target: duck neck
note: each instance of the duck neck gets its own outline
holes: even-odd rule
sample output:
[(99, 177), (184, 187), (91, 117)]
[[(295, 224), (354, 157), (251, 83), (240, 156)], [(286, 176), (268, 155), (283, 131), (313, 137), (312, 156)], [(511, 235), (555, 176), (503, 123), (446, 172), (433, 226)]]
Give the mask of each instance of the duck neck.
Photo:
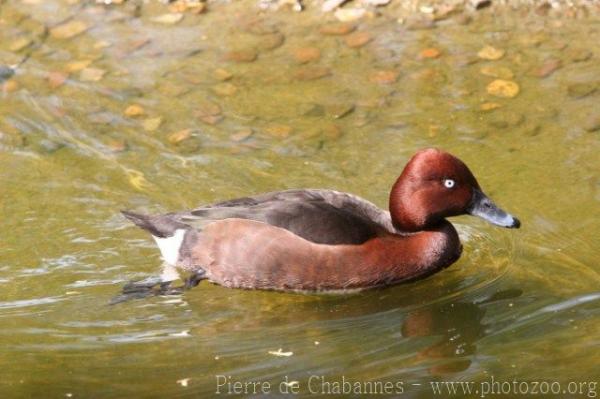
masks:
[(394, 235), (378, 237), (361, 246), (348, 247), (348, 251), (363, 251), (358, 254), (353, 252), (346, 264), (349, 265), (348, 275), (359, 276), (359, 280), (375, 282), (382, 285), (424, 278), (454, 263), (460, 256), (462, 247), (457, 233), (452, 224), (444, 220), (436, 225), (406, 236)]
[(410, 181), (405, 181), (401, 175), (393, 186), (390, 193), (389, 204), (389, 209), (392, 223), (395, 228), (402, 232), (418, 232), (435, 226), (444, 221), (444, 218), (429, 214), (426, 210), (418, 206), (418, 202), (413, 199), (411, 195), (412, 189)]
[(430, 227), (416, 235), (415, 239), (421, 249), (419, 252), (424, 256), (424, 261), (421, 265), (420, 271), (424, 274), (420, 275), (423, 277), (449, 266), (453, 263), (460, 257), (462, 250), (462, 246), (457, 232), (452, 224), (443, 218), (441, 221), (434, 226)]

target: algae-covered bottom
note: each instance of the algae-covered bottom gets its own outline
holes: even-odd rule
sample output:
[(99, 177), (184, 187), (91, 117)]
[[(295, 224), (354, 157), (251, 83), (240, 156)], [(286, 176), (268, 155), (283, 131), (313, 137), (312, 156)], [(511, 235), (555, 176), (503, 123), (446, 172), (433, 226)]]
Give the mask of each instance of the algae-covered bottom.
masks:
[[(254, 2), (209, 3), (207, 11), (154, 2), (111, 4), (27, 0), (3, 2), (0, 11), (0, 180), (2, 231), (0, 242), (0, 397), (208, 397), (239, 382), (270, 383), (272, 395), (288, 385), (307, 397), (329, 396), (335, 382), (350, 381), (363, 390), (376, 381), (412, 397), (431, 397), (431, 381), (549, 381), (589, 398), (598, 378), (600, 329), (598, 237), (600, 233), (600, 26), (596, 19), (481, 9), (472, 15), (449, 13), (438, 19), (399, 20), (391, 6), (345, 24), (326, 19), (314, 8), (300, 14), (285, 10), (259, 12)], [(204, 283), (181, 296), (153, 297), (108, 305), (126, 282), (156, 275), (160, 261), (150, 237), (128, 224), (118, 211), (127, 208), (149, 213), (189, 208), (217, 200), (294, 187), (330, 188), (354, 193), (385, 207), (389, 188), (416, 149), (435, 145), (456, 154), (471, 167), (485, 191), (524, 222), (520, 231), (505, 231), (469, 217), (452, 218), (465, 246), (461, 260), (448, 269), (423, 281), (345, 297), (230, 290)]]

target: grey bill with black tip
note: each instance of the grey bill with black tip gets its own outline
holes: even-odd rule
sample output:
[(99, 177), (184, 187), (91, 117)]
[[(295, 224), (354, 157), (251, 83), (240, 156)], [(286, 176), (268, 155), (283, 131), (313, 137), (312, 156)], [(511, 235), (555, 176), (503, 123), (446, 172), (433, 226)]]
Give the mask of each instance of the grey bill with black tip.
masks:
[(493, 224), (508, 228), (519, 228), (521, 224), (519, 220), (498, 207), (494, 202), (481, 191), (474, 188), (471, 203), (467, 211), (471, 215), (479, 217)]

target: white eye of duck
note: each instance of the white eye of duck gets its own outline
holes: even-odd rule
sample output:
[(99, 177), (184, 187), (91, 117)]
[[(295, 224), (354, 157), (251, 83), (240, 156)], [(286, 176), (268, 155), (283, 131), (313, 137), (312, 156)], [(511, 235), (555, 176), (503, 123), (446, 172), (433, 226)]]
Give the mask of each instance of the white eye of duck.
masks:
[(453, 188), (455, 185), (455, 181), (452, 179), (444, 179), (443, 183), (446, 188)]

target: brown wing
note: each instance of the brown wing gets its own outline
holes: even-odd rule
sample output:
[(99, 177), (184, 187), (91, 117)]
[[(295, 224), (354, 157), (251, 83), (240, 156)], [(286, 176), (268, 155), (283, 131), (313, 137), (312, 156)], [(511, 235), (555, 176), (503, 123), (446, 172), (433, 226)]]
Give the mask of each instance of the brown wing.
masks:
[(213, 221), (233, 218), (254, 220), (285, 229), (311, 242), (325, 244), (360, 244), (390, 228), (389, 215), (371, 203), (353, 195), (327, 190), (288, 190), (226, 201), (198, 208), (188, 212), (172, 214), (179, 221), (199, 229)]

